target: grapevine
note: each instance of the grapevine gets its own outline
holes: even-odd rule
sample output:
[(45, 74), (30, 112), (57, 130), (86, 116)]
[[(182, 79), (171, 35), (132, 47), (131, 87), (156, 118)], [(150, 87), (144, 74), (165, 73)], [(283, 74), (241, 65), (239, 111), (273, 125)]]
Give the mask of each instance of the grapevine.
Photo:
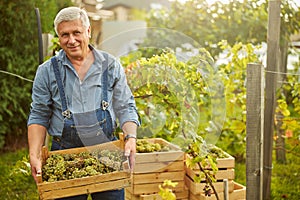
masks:
[[(219, 200), (219, 197), (217, 192), (216, 189), (213, 184), (216, 180), (215, 179), (215, 174), (218, 170), (217, 166), (216, 165), (216, 159), (219, 158), (227, 158), (229, 155), (226, 154), (223, 150), (219, 148), (214, 145), (208, 144), (205, 142), (201, 136), (196, 136), (193, 141), (194, 142), (189, 143), (187, 150), (186, 148), (186, 153), (188, 153), (191, 157), (192, 158), (187, 158), (186, 163), (188, 167), (193, 167), (196, 165), (198, 166), (200, 170), (204, 175), (206, 185), (204, 186), (203, 191), (206, 197), (207, 196), (211, 196), (213, 192), (217, 200)], [(193, 178), (195, 182), (199, 182), (203, 179), (200, 175), (200, 174)], [(206, 166), (207, 167), (211, 168), (211, 170), (206, 170)], [(183, 134), (185, 136), (184, 131)]]

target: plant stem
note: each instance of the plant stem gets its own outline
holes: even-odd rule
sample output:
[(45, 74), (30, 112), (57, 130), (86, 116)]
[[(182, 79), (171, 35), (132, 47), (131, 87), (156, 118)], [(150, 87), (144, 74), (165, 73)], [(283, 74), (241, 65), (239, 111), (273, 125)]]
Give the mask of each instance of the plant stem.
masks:
[[(209, 176), (205, 171), (202, 166), (200, 162), (197, 162), (198, 165), (201, 172), (202, 171), (205, 175), (206, 181), (207, 181), (212, 189), (213, 189), (216, 199), (219, 200), (219, 198), (216, 190), (213, 184), (213, 182)], [(192, 149), (190, 145), (189, 144), (189, 149), (191, 150), (190, 154), (194, 157), (192, 158), (196, 158), (197, 156), (193, 150)]]

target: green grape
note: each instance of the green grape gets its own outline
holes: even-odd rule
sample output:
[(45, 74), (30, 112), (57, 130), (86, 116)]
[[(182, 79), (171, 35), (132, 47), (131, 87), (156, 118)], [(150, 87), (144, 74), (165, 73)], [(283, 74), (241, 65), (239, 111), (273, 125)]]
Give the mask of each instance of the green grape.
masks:
[(80, 178), (88, 176), (92, 176), (100, 174), (108, 173), (121, 170), (121, 164), (125, 159), (123, 152), (118, 150), (112, 151), (108, 150), (97, 151), (89, 152), (83, 152), (76, 154), (62, 154), (64, 155), (57, 154), (53, 154), (47, 159), (45, 164), (42, 169), (43, 176), (43, 181), (52, 182), (62, 180), (67, 180), (76, 178)]
[(170, 149), (167, 145), (163, 145), (158, 143), (153, 143), (146, 140), (137, 140), (136, 147), (137, 152), (140, 153), (145, 153), (156, 152), (169, 151)]

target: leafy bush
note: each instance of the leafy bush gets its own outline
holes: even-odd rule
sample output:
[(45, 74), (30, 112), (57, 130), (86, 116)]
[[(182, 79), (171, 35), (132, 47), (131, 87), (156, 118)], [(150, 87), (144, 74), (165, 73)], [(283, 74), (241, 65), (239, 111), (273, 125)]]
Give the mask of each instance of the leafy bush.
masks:
[(37, 188), (33, 179), (31, 176), (30, 169), (28, 165), (26, 167), (26, 162), (28, 163), (28, 150), (18, 150), (20, 151), (8, 153), (0, 155), (0, 171), (1, 191), (0, 193), (1, 199), (28, 200), (39, 200), (38, 195)]
[(207, 51), (203, 49), (198, 49), (198, 54), (185, 61), (180, 61), (173, 51), (165, 49), (163, 53), (154, 56), (148, 59), (142, 58), (130, 63), (132, 60), (140, 55), (136, 52), (128, 57), (122, 59), (128, 79), (128, 83), (133, 91), (142, 120), (142, 125), (139, 129), (139, 137), (160, 137), (170, 141), (182, 142), (183, 133), (188, 137), (192, 137), (198, 135), (204, 136), (213, 135), (220, 130), (216, 126), (217, 117), (222, 118), (224, 113), (219, 115), (220, 110), (224, 109), (222, 100), (224, 96), (221, 90), (222, 88), (221, 80), (212, 65), (212, 59)]
[[(1, 28), (0, 33), (0, 83), (0, 99), (1, 103), (0, 108), (0, 150), (4, 145), (6, 135), (15, 136), (21, 135), (26, 133), (26, 121), (31, 101), (31, 91), (32, 83), (38, 63), (38, 42), (37, 23), (36, 19), (35, 8), (39, 8), (41, 19), (43, 32), (50, 32), (53, 28), (53, 19), (60, 6), (70, 5), (70, 1), (46, 0), (41, 1), (39, 0), (3, 0), (0, 4), (1, 13), (0, 14), (1, 19), (0, 24)], [(20, 76), (25, 78), (20, 78)]]

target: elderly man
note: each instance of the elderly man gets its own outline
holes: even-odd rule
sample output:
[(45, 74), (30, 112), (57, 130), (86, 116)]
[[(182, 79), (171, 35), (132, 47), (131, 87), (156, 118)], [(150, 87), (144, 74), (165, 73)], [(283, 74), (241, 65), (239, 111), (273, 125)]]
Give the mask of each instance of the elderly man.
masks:
[[(86, 12), (82, 9), (75, 7), (69, 7), (61, 10), (57, 15), (54, 21), (55, 30), (58, 36), (61, 49), (57, 55), (39, 66), (35, 78), (32, 90), (32, 98), (31, 111), (28, 120), (28, 137), (30, 161), (33, 179), (37, 180), (36, 176), (41, 172), (41, 149), (44, 143), (45, 137), (47, 132), (53, 137), (51, 150), (58, 150), (93, 145), (118, 139), (114, 136), (117, 120), (125, 136), (125, 156), (129, 156), (132, 169), (134, 165), (134, 158), (136, 151), (136, 134), (139, 123), (135, 102), (131, 91), (128, 86), (123, 68), (119, 62), (111, 55), (105, 52), (96, 49), (89, 44), (91, 29), (89, 20)], [(120, 200), (124, 199), (124, 189), (91, 194), (93, 199), (106, 200)], [(64, 198), (62, 199), (87, 199), (87, 195), (78, 195), (80, 196)]]

